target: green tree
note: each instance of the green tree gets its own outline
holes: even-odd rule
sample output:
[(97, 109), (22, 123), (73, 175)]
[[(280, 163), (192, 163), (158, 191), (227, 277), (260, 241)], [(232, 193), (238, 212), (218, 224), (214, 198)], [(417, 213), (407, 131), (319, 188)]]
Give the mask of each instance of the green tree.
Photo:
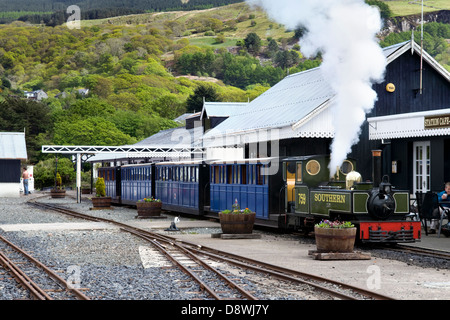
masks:
[(4, 101), (0, 102), (0, 127), (3, 131), (22, 132), (25, 130), (25, 134), (28, 158), (31, 163), (36, 162), (41, 149), (41, 146), (37, 144), (36, 137), (41, 133), (43, 133), (52, 128), (52, 124), (49, 120), (50, 116), (50, 108), (46, 105), (42, 103), (30, 100), (20, 98), (6, 97)]
[(269, 43), (268, 44), (267, 51), (267, 55), (271, 58), (272, 58), (276, 55), (279, 50), (278, 44), (277, 43), (274, 39), (270, 39)]
[(386, 19), (392, 16), (392, 12), (389, 7), (389, 5), (382, 1), (376, 0), (366, 0), (365, 2), (370, 5), (375, 6), (377, 6), (380, 10), (380, 14), (383, 19)]
[[(56, 158), (51, 158), (38, 162), (34, 168), (35, 187), (39, 189), (46, 187), (51, 187), (55, 185), (56, 162)], [(62, 185), (68, 185), (74, 183), (76, 175), (73, 164), (71, 160), (67, 158), (58, 158), (57, 166), (57, 170), (61, 177), (62, 181)]]
[(215, 89), (211, 85), (205, 84), (200, 84), (194, 91), (194, 93), (188, 97), (186, 104), (186, 112), (198, 112), (202, 110), (204, 101), (211, 102), (215, 102), (220, 100)]
[(276, 54), (275, 61), (277, 65), (283, 69), (286, 69), (291, 67), (299, 63), (300, 59), (298, 54), (296, 51), (292, 50), (290, 51), (281, 51)]
[(54, 135), (53, 142), (58, 145), (100, 145), (111, 146), (129, 144), (133, 144), (137, 140), (122, 132), (111, 122), (99, 117), (88, 117), (90, 118), (73, 121), (68, 120), (59, 122), (55, 124)]
[(251, 34), (250, 32), (244, 40), (245, 46), (246, 47), (248, 52), (255, 54), (258, 54), (261, 48), (262, 42), (261, 38), (255, 33), (253, 31)]

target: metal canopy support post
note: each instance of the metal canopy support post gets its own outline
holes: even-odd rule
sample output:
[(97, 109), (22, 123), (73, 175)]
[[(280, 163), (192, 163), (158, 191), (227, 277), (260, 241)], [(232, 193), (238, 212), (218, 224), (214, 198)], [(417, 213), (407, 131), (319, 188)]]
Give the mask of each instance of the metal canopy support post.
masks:
[(76, 155), (76, 185), (77, 203), (81, 203), (81, 155), (82, 154), (78, 153)]

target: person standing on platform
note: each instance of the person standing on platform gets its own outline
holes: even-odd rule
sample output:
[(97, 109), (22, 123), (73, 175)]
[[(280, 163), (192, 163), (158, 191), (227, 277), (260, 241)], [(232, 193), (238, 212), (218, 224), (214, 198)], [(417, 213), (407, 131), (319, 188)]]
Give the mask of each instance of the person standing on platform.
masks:
[(23, 181), (24, 191), (24, 195), (28, 195), (29, 194), (28, 185), (29, 178), (29, 174), (26, 167), (25, 168), (24, 166), (22, 175)]

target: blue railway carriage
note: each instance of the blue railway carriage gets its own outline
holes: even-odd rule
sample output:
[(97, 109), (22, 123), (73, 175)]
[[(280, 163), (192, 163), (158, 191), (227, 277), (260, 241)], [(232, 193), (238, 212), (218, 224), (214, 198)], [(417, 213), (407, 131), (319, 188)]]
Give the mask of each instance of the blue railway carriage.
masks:
[(281, 166), (278, 158), (259, 158), (257, 159), (249, 159), (222, 161), (214, 161), (210, 162), (210, 198), (211, 200), (210, 211), (216, 213), (227, 209), (231, 209), (236, 199), (241, 209), (248, 208), (256, 213), (256, 219), (255, 224), (280, 227), (281, 216), (284, 216), (284, 201), (280, 201), (280, 193), (283, 192), (282, 173)]
[(121, 179), (120, 175), (121, 167), (102, 167), (98, 169), (98, 177), (103, 178), (105, 183), (106, 195), (112, 198), (112, 202), (115, 203), (120, 204), (121, 192), (121, 188), (120, 183)]
[(207, 189), (209, 180), (209, 172), (207, 164), (202, 161), (185, 161), (183, 162), (163, 162), (155, 164), (155, 198), (161, 199), (163, 204), (161, 209), (172, 211), (180, 212), (197, 215), (204, 215), (204, 207), (209, 205), (209, 194)]
[(125, 165), (121, 166), (120, 175), (121, 179), (120, 184), (120, 204), (135, 205), (137, 201), (154, 196), (154, 185), (152, 182), (155, 170), (153, 164), (149, 163), (145, 164), (139, 164)]

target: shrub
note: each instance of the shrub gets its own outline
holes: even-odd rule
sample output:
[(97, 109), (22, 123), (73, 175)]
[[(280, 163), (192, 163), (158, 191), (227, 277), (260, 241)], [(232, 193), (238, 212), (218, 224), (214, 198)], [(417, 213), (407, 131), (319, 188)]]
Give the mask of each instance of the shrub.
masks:
[(96, 182), (96, 196), (99, 197), (105, 197), (106, 195), (106, 190), (105, 183), (103, 178), (99, 177)]

